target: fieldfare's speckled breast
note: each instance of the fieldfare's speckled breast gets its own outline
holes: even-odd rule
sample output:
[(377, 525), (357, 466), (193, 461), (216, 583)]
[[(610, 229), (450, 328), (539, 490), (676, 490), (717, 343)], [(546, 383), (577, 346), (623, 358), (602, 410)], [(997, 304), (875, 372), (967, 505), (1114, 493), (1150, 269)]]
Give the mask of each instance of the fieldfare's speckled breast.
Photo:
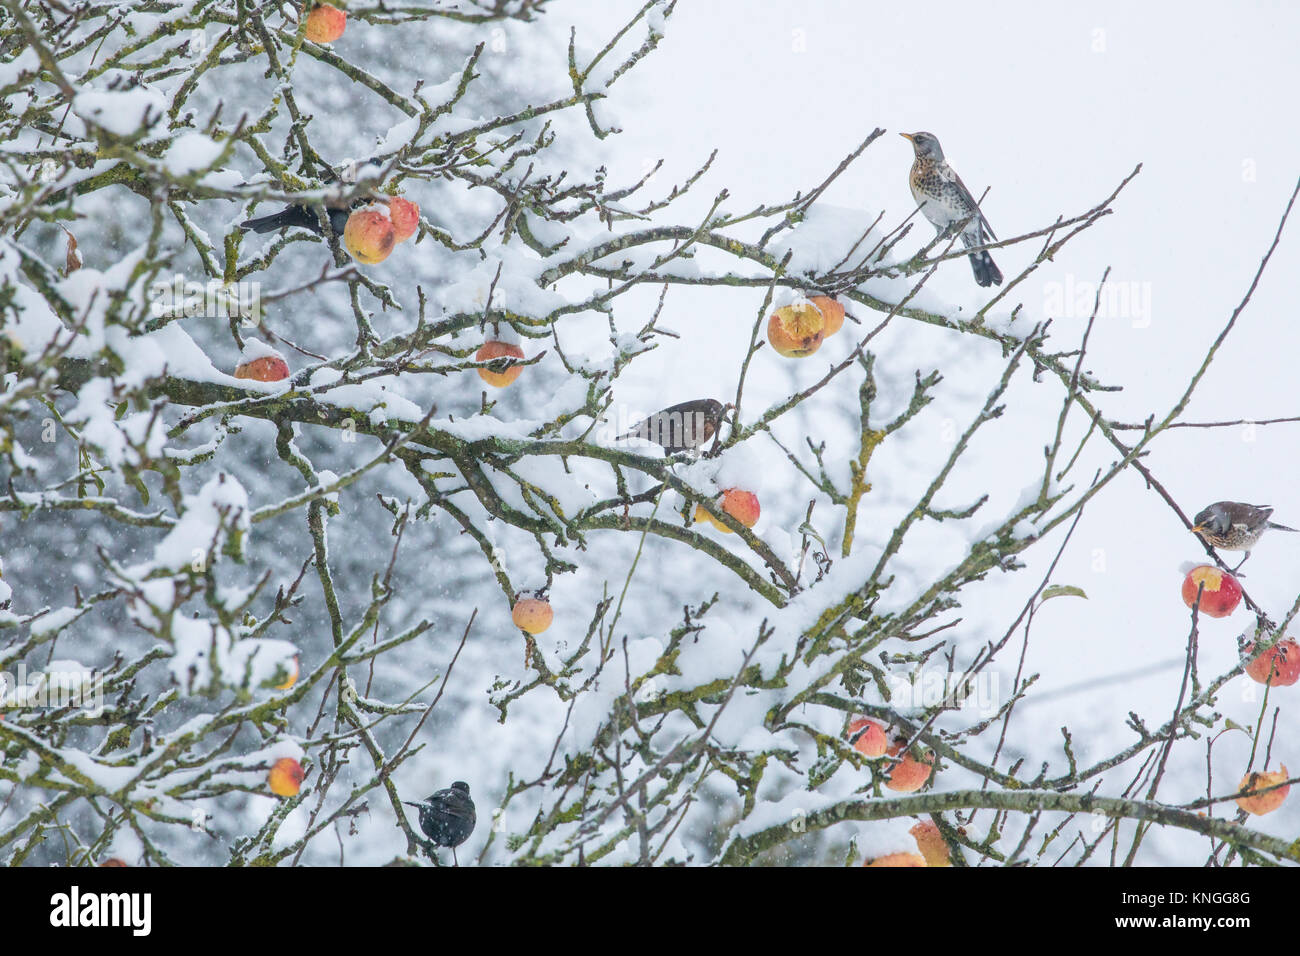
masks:
[[(915, 157), (909, 178), (911, 192), (926, 219), (941, 233), (964, 222), (960, 238), (965, 248), (980, 246), (996, 237), (972, 195), (960, 178), (946, 162), (939, 141), (931, 133), (920, 132), (913, 134), (899, 134), (913, 143)], [(1000, 285), (1003, 280), (1002, 274), (986, 250), (969, 254), (977, 285), (981, 286)]]
[(1212, 504), (1201, 511), (1195, 516), (1192, 530), (1213, 547), (1220, 549), (1246, 552), (1243, 563), (1266, 530), (1272, 529), (1293, 532), (1297, 530), (1269, 520), (1274, 508), (1267, 506), (1259, 506), (1239, 502), (1221, 501)]

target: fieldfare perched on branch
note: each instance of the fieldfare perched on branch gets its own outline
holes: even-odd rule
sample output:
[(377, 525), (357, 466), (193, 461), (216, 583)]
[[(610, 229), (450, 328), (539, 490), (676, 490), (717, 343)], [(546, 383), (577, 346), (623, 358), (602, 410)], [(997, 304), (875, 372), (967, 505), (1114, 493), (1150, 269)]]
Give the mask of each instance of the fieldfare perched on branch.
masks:
[[(972, 195), (960, 178), (945, 161), (943, 151), (936, 137), (927, 131), (901, 135), (913, 143), (915, 158), (908, 178), (912, 194), (923, 214), (941, 234), (960, 225), (962, 230), (960, 237), (965, 249), (979, 246), (996, 237)], [(1002, 284), (1003, 276), (986, 250), (969, 254), (977, 284), (983, 287)]]
[(420, 827), (434, 845), (453, 849), (466, 841), (472, 833), (476, 824), (476, 812), (474, 804), (470, 797), (468, 784), (462, 781), (456, 781), (450, 787), (436, 792), (420, 803), (402, 801), (418, 810)]
[(1236, 571), (1249, 558), (1251, 551), (1266, 530), (1272, 529), (1294, 532), (1298, 530), (1269, 521), (1274, 508), (1237, 502), (1220, 501), (1210, 505), (1195, 516), (1193, 529), (1205, 542), (1218, 549), (1246, 552), (1242, 560), (1232, 571)]
[(697, 399), (672, 406), (652, 415), (615, 439), (641, 438), (659, 444), (671, 453), (697, 449), (715, 437), (728, 409), (734, 407), (729, 403), (725, 405), (713, 399)]

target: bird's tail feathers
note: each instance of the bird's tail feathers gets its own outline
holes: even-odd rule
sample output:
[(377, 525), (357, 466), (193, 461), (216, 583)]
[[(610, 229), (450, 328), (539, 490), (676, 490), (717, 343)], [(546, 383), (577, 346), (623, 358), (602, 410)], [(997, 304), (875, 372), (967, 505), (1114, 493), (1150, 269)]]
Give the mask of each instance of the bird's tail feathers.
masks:
[(284, 218), (283, 213), (277, 213), (268, 216), (246, 220), (240, 223), (240, 227), (259, 234), (274, 232), (281, 228), (284, 224)]
[(992, 285), (1002, 285), (1003, 275), (993, 261), (990, 255), (984, 251), (969, 254), (970, 260), (976, 281), (979, 286), (986, 287)]
[[(287, 227), (302, 227), (319, 235), (323, 233), (315, 212), (303, 206), (292, 205), (274, 214), (241, 222), (239, 227), (261, 234), (271, 233)], [(334, 210), (330, 210), (332, 228), (334, 228)], [(337, 233), (342, 229), (335, 229)]]
[(1300, 533), (1300, 529), (1294, 529), (1271, 521), (1267, 523), (1267, 527), (1271, 529)]
[[(969, 257), (977, 284), (982, 287), (993, 285), (1001, 285), (1004, 277), (987, 251), (970, 252)], [(985, 239), (984, 232), (969, 228), (961, 234), (963, 245), (968, 248), (984, 244)]]

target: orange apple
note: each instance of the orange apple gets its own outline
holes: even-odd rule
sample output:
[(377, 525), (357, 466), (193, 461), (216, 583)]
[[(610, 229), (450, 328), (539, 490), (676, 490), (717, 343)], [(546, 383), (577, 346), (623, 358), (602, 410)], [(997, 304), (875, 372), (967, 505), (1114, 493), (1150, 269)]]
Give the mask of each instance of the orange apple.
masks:
[(100, 868), (109, 867), (128, 867), (128, 864), (120, 858), (114, 857), (105, 860), (98, 865)]
[(240, 379), (246, 379), (266, 382), (279, 381), (289, 377), (290, 371), (286, 361), (278, 355), (264, 355), (240, 363), (235, 369), (234, 377)]
[(396, 240), (399, 244), (414, 234), (418, 226), (420, 213), (419, 206), (415, 203), (400, 197), (396, 197), (389, 200), (389, 215), (394, 227)]
[(721, 499), (722, 510), (748, 528), (754, 527), (760, 516), (760, 504), (756, 495), (749, 491), (735, 488), (730, 488), (723, 491)]
[(822, 314), (824, 321), (823, 338), (829, 338), (838, 332), (843, 326), (846, 312), (843, 305), (833, 298), (825, 295), (819, 295), (809, 298)]
[(376, 209), (367, 207), (353, 211), (349, 216), (345, 226), (343, 239), (348, 252), (360, 263), (369, 265), (381, 262), (389, 256), (396, 243), (396, 232), (393, 221), (388, 215)]
[(298, 760), (286, 757), (276, 761), (268, 775), (268, 783), (272, 792), (280, 796), (289, 797), (297, 794), (304, 779), (304, 771)]
[(924, 867), (928, 864), (924, 858), (914, 853), (900, 852), (885, 855), (863, 863), (867, 867)]
[(1242, 598), (1242, 589), (1235, 576), (1211, 565), (1201, 565), (1194, 568), (1186, 575), (1182, 587), (1182, 596), (1185, 603), (1190, 609), (1197, 601), (1198, 586), (1201, 586), (1200, 613), (1219, 618), (1228, 616), (1235, 610)]
[[(932, 753), (923, 754), (922, 759), (917, 759), (910, 750), (897, 765), (890, 771), (885, 785), (889, 789), (898, 792), (910, 793), (919, 790), (929, 779), (933, 771), (934, 757)], [(897, 744), (891, 752), (897, 754)]]
[(1244, 670), (1255, 682), (1277, 686), (1293, 686), (1300, 678), (1300, 647), (1294, 639), (1286, 638), (1275, 643), (1271, 649), (1254, 655), (1255, 643), (1247, 644), (1243, 656), (1250, 661)]
[[(518, 345), (497, 341), (488, 341), (475, 353), (475, 361), (484, 362), (503, 357), (524, 358), (524, 353)], [(487, 383), (498, 388), (505, 388), (515, 381), (523, 371), (523, 366), (516, 365), (497, 372), (489, 368), (477, 368), (479, 376)]]
[(307, 15), (305, 23), (305, 38), (315, 43), (332, 43), (341, 37), (345, 30), (347, 18), (346, 12), (330, 4), (320, 4), (312, 9)]
[(909, 831), (916, 841), (919, 850), (925, 860), (927, 865), (933, 867), (948, 867), (952, 865), (948, 845), (941, 834), (937, 825), (933, 821), (918, 822)]
[(877, 758), (885, 755), (888, 745), (887, 737), (883, 725), (873, 720), (866, 718), (857, 718), (850, 722), (848, 729), (848, 736), (853, 742), (854, 749), (865, 756), (871, 758)]
[(536, 635), (548, 629), (553, 619), (553, 609), (547, 600), (535, 597), (526, 597), (517, 601), (512, 610), (512, 621), (520, 628), (530, 634)]
[[(1290, 784), (1264, 793), (1240, 797), (1236, 801), (1239, 807), (1250, 814), (1259, 815), (1270, 813), (1282, 805), (1290, 789)], [(1243, 777), (1239, 787), (1240, 791), (1254, 790), (1277, 785), (1290, 778), (1285, 763), (1279, 771), (1253, 773)]]
[(732, 529), (726, 526), (717, 520), (701, 505), (697, 504), (693, 516), (694, 523), (702, 523), (706, 522), (712, 524), (724, 533), (731, 533)]
[(778, 308), (770, 317), (768, 327), (768, 340), (780, 355), (799, 358), (810, 356), (819, 349), (824, 337), (826, 322), (821, 311), (810, 302)]
[[(723, 490), (715, 503), (718, 507), (748, 528), (752, 528), (757, 522), (761, 511), (758, 497), (751, 492), (741, 489), (732, 488)], [(732, 529), (712, 516), (707, 510), (697, 504), (694, 518), (696, 522), (708, 521), (723, 533), (731, 533)]]

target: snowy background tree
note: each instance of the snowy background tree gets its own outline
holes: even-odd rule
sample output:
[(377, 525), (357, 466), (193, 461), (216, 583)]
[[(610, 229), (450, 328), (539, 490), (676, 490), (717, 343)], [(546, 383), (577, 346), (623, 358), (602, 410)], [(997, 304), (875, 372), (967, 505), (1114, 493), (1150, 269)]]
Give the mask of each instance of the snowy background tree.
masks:
[[(1267, 231), (1242, 226), (1231, 236), (1233, 299), (1210, 298), (1179, 334), (1192, 359), (1132, 331), (1152, 325), (1151, 283), (1088, 243), (1125, 220), (1124, 201), (1153, 176), (1138, 153), (1082, 138), (1115, 172), (1037, 204), (1034, 220), (996, 214), (1027, 152), (976, 165), (978, 140), (942, 137), (999, 233), (1000, 288), (976, 288), (959, 242), (924, 223), (905, 188), (911, 151), (839, 86), (815, 90), (790, 75), (834, 68), (823, 45), (836, 20), (897, 31), (856, 9), (809, 14), (824, 26), (747, 24), (732, 3), (694, 12), (665, 1), (601, 5), (555, 0), (347, 5), (347, 31), (331, 44), (308, 40), (302, 3), (4, 1), (0, 65), (4, 146), (0, 294), (8, 364), (0, 400), (4, 479), (0, 510), (0, 857), (9, 863), (360, 864), (447, 862), (405, 803), (464, 779), (478, 806), (478, 830), (456, 853), (459, 863), (852, 863), (922, 849), (962, 865), (1296, 860), (1294, 804), (1249, 818), (1235, 803), (1244, 775), (1285, 764), (1290, 691), (1243, 675), (1242, 643), (1281, 640), (1299, 609), (1292, 542), (1267, 540), (1249, 566), (1242, 607), (1220, 622), (1182, 606), (1176, 560), (1156, 574), (1147, 539), (1197, 562), (1229, 566), (1188, 531), (1194, 512), (1216, 498), (1245, 498), (1295, 457), (1281, 436), (1297, 416), (1271, 405), (1230, 350), (1270, 294), (1284, 299), (1293, 180), (1269, 194)], [(835, 136), (773, 104), (740, 144), (700, 104), (728, 94), (687, 74), (673, 38), (717, 46), (731, 29), (773, 32), (782, 81), (841, 116)], [(714, 446), (682, 456), (616, 437), (653, 410), (705, 396), (735, 405)], [(400, 197), (419, 203), (418, 232), (374, 265), (353, 258), (327, 213)], [(770, 315), (833, 295), (849, 314), (809, 358), (785, 358), (766, 343)], [(1236, 456), (1236, 485), (1187, 486), (1180, 458), (1153, 460), (1191, 435), (1190, 460)], [(1195, 418), (1226, 361), (1246, 412)], [(537, 593), (551, 603), (555, 623), (534, 636), (514, 626), (511, 606)], [(294, 204), (315, 224), (259, 234), (239, 225)], [(233, 377), (237, 365), (275, 352), (292, 370), (283, 382)], [(508, 388), (485, 383), (509, 365), (475, 358), (485, 340), (521, 347)], [(1085, 686), (1066, 652), (1083, 634), (1108, 675)], [(721, 507), (727, 488), (757, 495), (762, 513), (751, 528)], [(283, 759), (307, 771), (297, 794), (273, 795), (267, 773)], [(1112, 373), (1114, 350), (1141, 351), (1160, 379)], [(1148, 633), (1163, 643), (1156, 666), (1120, 656)], [(903, 76), (871, 63), (855, 67), (902, 97)], [(635, 130), (656, 115), (669, 124), (645, 156)], [(1205, 235), (1172, 233), (1165, 244), (1199, 255)], [(1148, 598), (1113, 590), (1138, 566)], [(1107, 32), (1081, 31), (1089, 55), (1106, 56)], [(1240, 451), (1280, 443), (1282, 465)], [(782, 191), (750, 197), (775, 169)], [(937, 111), (913, 104), (906, 132)], [(766, 100), (738, 81), (736, 104)]]

